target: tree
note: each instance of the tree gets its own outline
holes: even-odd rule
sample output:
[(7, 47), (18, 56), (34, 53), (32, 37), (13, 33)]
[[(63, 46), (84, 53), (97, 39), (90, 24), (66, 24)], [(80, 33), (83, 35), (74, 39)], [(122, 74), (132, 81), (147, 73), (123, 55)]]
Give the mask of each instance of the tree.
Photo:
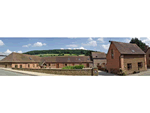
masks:
[(145, 50), (146, 44), (142, 42), (142, 41), (137, 38), (132, 38), (130, 42), (130, 43), (134, 43), (138, 45), (144, 52)]

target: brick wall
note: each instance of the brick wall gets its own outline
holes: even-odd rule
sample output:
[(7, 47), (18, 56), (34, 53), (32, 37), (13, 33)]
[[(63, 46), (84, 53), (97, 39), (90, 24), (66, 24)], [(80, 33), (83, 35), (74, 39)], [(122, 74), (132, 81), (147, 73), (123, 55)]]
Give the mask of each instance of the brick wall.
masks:
[[(110, 70), (119, 70), (120, 66), (121, 68), (120, 59), (120, 53), (119, 52), (113, 43), (111, 45), (110, 43), (110, 48), (109, 49), (106, 57), (107, 61), (106, 67), (109, 73), (110, 72), (112, 71)], [(111, 56), (111, 49), (113, 49), (114, 57), (112, 60)]]
[(36, 69), (22, 68), (23, 69), (19, 68), (13, 68), (13, 69), (26, 71), (30, 71), (44, 73), (52, 74), (65, 75), (76, 75), (74, 76), (81, 75), (87, 75), (92, 76), (90, 75), (97, 76), (98, 74), (98, 69), (97, 68), (89, 69), (68, 69), (70, 70), (66, 69)]
[(0, 63), (0, 67), (5, 68), (5, 67), (10, 68), (12, 67), (12, 63)]
[(13, 63), (12, 66), (12, 68), (15, 68), (16, 65), (18, 68), (21, 68), (22, 65), (22, 68), (30, 68), (39, 69), (40, 68), (39, 63)]
[[(92, 67), (92, 63), (50, 63), (46, 63), (46, 68), (57, 68), (57, 66), (58, 64), (59, 66), (58, 67), (61, 68), (68, 66), (69, 66), (82, 65), (80, 64), (84, 65), (85, 68), (88, 68), (88, 64), (89, 64), (89, 67)], [(50, 64), (50, 65), (49, 66), (49, 64)]]
[(150, 67), (150, 56), (149, 58), (150, 53), (150, 49), (148, 49), (148, 52), (147, 50), (146, 55), (147, 67)]

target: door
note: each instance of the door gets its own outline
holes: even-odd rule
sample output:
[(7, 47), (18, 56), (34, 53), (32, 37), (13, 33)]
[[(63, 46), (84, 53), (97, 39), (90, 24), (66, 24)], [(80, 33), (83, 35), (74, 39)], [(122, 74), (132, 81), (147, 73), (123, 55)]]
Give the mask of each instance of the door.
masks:
[(89, 63), (87, 63), (87, 67), (89, 67)]
[(59, 68), (59, 64), (57, 62), (56, 67), (57, 68)]

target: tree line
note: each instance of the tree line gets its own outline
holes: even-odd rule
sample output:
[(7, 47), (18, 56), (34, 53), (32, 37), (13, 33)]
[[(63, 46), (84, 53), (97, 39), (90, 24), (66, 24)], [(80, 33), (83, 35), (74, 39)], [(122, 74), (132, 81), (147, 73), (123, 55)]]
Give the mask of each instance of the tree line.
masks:
[(33, 55), (46, 54), (57, 54), (61, 55), (68, 54), (74, 54), (79, 55), (84, 54), (86, 56), (90, 56), (91, 54), (91, 52), (96, 52), (98, 51), (88, 50), (71, 50), (65, 49), (63, 50), (59, 49), (56, 49), (52, 50), (35, 50), (23, 53), (26, 54)]

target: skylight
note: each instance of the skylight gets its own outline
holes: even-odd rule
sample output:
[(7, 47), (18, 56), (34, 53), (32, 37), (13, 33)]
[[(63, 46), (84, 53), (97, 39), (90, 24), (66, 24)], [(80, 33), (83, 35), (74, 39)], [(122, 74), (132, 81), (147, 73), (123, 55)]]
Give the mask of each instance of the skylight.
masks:
[(33, 58), (29, 57), (30, 60), (33, 60), (31, 59)]
[(135, 52), (133, 49), (132, 52)]

